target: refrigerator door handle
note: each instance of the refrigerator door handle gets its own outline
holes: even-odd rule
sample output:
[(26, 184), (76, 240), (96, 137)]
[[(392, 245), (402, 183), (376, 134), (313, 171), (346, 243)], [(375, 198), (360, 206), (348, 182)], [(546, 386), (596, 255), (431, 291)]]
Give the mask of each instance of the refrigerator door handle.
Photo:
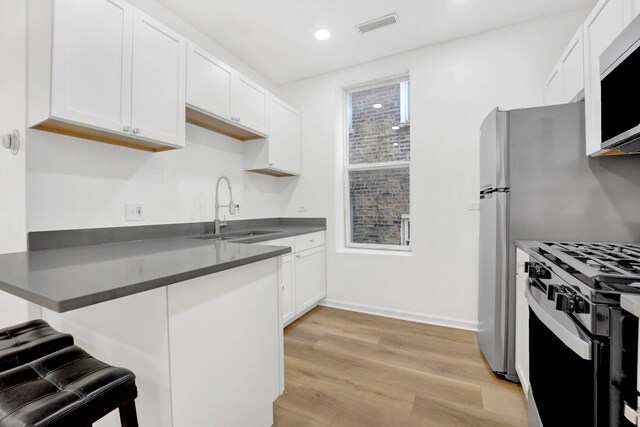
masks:
[(489, 185), (481, 187), (480, 192), (480, 199), (489, 198), (491, 197), (491, 192), (492, 194), (495, 190), (492, 185)]
[(491, 198), (491, 194), (496, 193), (506, 193), (510, 192), (510, 188), (507, 187), (503, 188), (493, 188), (490, 186), (486, 186), (480, 189), (480, 199), (489, 198)]

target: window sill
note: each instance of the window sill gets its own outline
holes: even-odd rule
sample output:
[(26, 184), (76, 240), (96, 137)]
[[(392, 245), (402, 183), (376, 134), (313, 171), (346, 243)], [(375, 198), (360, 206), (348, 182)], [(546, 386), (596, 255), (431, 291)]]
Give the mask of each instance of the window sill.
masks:
[(337, 253), (349, 254), (366, 255), (398, 256), (403, 257), (412, 257), (412, 249), (409, 247), (403, 247), (400, 249), (374, 248), (357, 247), (342, 247), (336, 250)]

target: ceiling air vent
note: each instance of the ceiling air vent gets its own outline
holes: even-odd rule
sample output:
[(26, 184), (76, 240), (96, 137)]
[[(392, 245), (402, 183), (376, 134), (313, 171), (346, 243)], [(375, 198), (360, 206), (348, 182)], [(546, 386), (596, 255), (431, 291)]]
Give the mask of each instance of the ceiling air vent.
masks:
[(399, 19), (397, 13), (393, 13), (364, 23), (363, 23), (356, 26), (357, 30), (362, 34), (387, 26), (398, 23)]

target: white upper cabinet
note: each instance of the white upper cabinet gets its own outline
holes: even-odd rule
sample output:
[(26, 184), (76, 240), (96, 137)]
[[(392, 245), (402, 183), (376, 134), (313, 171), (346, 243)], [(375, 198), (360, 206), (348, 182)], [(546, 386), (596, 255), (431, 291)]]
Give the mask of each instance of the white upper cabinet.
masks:
[(545, 105), (553, 105), (563, 103), (564, 95), (564, 89), (563, 76), (561, 67), (556, 66), (551, 73), (545, 85)]
[(565, 102), (569, 102), (578, 100), (582, 98), (584, 94), (585, 83), (584, 76), (584, 59), (583, 30), (581, 26), (578, 31), (573, 37), (561, 58), (561, 64), (563, 72), (564, 89), (563, 93)]
[(576, 101), (582, 98), (584, 90), (584, 58), (582, 26), (571, 40), (558, 62), (554, 67), (545, 85), (545, 104), (549, 105), (565, 103)]
[(134, 14), (133, 39), (132, 117), (131, 124), (131, 131), (134, 135), (165, 143), (177, 147), (184, 146), (185, 136), (185, 114), (186, 40), (141, 12), (136, 10)]
[(300, 173), (300, 116), (298, 111), (275, 97), (271, 97), (269, 104), (269, 134), (268, 138), (270, 163), (270, 167), (294, 173)]
[(267, 105), (269, 93), (258, 85), (238, 73), (234, 90), (235, 106), (234, 113), (235, 117), (233, 119), (242, 126), (265, 135), (267, 134)]
[(91, 125), (99, 128), (116, 132), (121, 132), (130, 119), (131, 109), (131, 89), (132, 25), (133, 8), (125, 1), (117, 0), (56, 0), (54, 9), (53, 42), (53, 54), (51, 72), (51, 116), (58, 119)]
[(608, 46), (623, 29), (625, 24), (625, 8), (623, 2), (628, 0), (600, 0), (594, 9), (589, 15), (584, 25), (585, 67), (585, 110), (586, 132), (586, 155), (592, 155), (600, 153), (601, 137), (601, 103), (600, 80), (600, 64), (599, 57)]
[(245, 77), (204, 50), (190, 42), (188, 51), (187, 76), (187, 121), (202, 127), (245, 141), (266, 137), (268, 128), (267, 119), (267, 103), (269, 92)]
[(184, 146), (184, 125), (186, 41), (165, 27), (147, 17), (123, 0), (28, 0), (28, 125), (34, 128), (147, 150), (158, 151)]
[(205, 113), (214, 115), (231, 122), (232, 114), (232, 89), (235, 76), (232, 69), (193, 43), (189, 42), (188, 54), (187, 95), (187, 105), (196, 108)]
[(300, 146), (301, 142), (300, 123), (300, 115), (298, 111), (281, 100), (270, 94), (268, 102), (268, 136), (264, 140), (245, 142), (245, 170), (277, 176), (287, 176), (300, 174)]

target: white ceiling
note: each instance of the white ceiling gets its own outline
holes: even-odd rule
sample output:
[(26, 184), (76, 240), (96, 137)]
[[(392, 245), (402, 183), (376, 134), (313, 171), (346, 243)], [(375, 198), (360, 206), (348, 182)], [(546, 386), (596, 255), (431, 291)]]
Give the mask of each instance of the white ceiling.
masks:
[[(428, 45), (559, 13), (593, 5), (596, 0), (313, 0), (156, 0), (187, 21), (273, 82), (279, 85)], [(355, 25), (393, 12), (399, 13), (399, 23), (364, 35), (357, 33)], [(313, 35), (317, 28), (328, 28), (332, 33), (332, 38), (325, 42), (316, 41)]]

